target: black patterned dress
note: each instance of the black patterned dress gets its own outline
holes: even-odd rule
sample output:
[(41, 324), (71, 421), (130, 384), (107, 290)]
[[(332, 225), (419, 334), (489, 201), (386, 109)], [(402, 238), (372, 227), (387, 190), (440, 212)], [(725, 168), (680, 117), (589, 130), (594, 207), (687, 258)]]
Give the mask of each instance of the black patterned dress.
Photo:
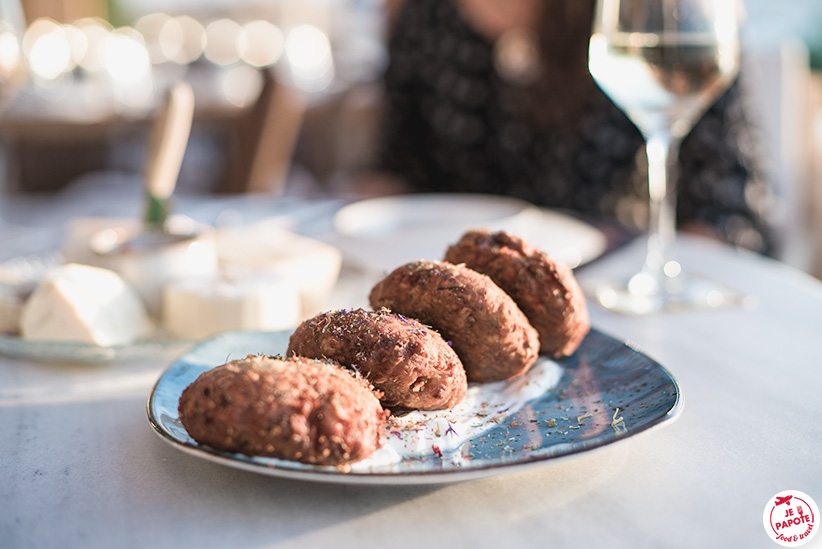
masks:
[[(643, 140), (637, 129), (594, 83), (587, 70), (587, 44), (591, 26), (593, 0), (545, 0), (545, 30), (540, 37), (540, 78), (525, 84), (504, 79), (494, 64), (494, 44), (469, 27), (453, 0), (407, 0), (393, 27), (389, 42), (390, 63), (384, 76), (385, 98), (380, 159), (382, 168), (400, 177), (417, 191), (470, 192), (500, 194), (522, 198), (540, 205), (571, 211), (588, 218), (614, 221), (630, 229), (643, 228), (647, 215), (647, 170)], [(771, 255), (776, 249), (769, 216), (774, 209), (774, 193), (756, 165), (757, 146), (743, 109), (738, 85), (733, 85), (701, 119), (681, 145), (677, 216), (679, 225), (696, 224), (707, 227), (730, 243)]]

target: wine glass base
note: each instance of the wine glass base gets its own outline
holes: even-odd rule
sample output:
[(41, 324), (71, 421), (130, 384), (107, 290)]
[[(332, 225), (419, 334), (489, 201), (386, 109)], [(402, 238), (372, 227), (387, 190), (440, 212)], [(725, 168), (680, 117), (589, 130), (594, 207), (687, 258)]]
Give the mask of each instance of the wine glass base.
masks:
[(694, 310), (710, 310), (728, 307), (751, 307), (755, 305), (755, 299), (751, 296), (743, 294), (719, 282), (691, 274), (681, 273), (674, 277), (664, 277), (660, 280), (642, 272), (626, 280), (593, 279), (581, 282), (583, 289), (590, 300), (610, 311), (630, 315), (648, 315), (667, 312)]

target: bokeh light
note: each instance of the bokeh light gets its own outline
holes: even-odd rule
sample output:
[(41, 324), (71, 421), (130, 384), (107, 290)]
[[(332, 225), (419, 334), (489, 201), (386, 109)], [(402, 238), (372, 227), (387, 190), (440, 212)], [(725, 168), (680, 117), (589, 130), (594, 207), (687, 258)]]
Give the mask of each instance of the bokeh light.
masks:
[(103, 71), (104, 67), (103, 52), (110, 33), (112, 29), (111, 25), (99, 18), (85, 18), (75, 22), (74, 27), (84, 36), (85, 42), (85, 47), (78, 61), (79, 66), (85, 70), (91, 72)]
[[(184, 51), (186, 37), (183, 24), (178, 18), (169, 17), (163, 24), (157, 36), (158, 45), (163, 59), (181, 64), (186, 63)], [(194, 56), (194, 49), (198, 50), (194, 59), (198, 58), (202, 51), (202, 30), (199, 39), (200, 47), (191, 49)]]
[(141, 35), (134, 28), (122, 27), (111, 32), (106, 43), (103, 57), (105, 69), (111, 78), (114, 93), (117, 100), (124, 105), (131, 107), (143, 105), (150, 101), (152, 92), (151, 66), (148, 53)]
[[(161, 33), (161, 39), (169, 57), (174, 62), (181, 65), (193, 63), (202, 56), (206, 45), (206, 35), (204, 26), (197, 20), (187, 15), (175, 16), (172, 21), (167, 22)], [(177, 47), (177, 40), (180, 40)]]
[(139, 18), (134, 24), (134, 28), (143, 36), (151, 63), (158, 64), (170, 61), (180, 50), (183, 40), (183, 35), (180, 23), (166, 13), (152, 13)]
[(333, 81), (335, 68), (329, 36), (319, 27), (307, 24), (288, 26), (289, 31), (270, 21), (259, 19), (242, 22), (227, 18), (216, 19), (205, 25), (193, 16), (154, 12), (139, 17), (131, 27), (114, 28), (105, 20), (94, 17), (80, 19), (72, 24), (60, 24), (48, 18), (38, 19), (29, 26), (19, 43), (14, 34), (4, 34), (0, 28), (0, 74), (16, 72), (24, 55), (35, 85), (54, 96), (54, 91), (68, 86), (86, 84), (96, 86), (105, 94), (113, 94), (116, 104), (143, 107), (151, 102), (155, 77), (161, 80), (180, 74), (179, 70), (163, 64), (173, 63), (185, 67), (203, 59), (225, 70), (216, 73), (218, 92), (230, 105), (244, 108), (258, 98), (264, 80), (260, 71), (275, 67), (283, 82), (307, 92), (322, 91)]
[(104, 65), (109, 74), (117, 81), (124, 82), (139, 80), (150, 71), (150, 63), (148, 55), (142, 36), (133, 29), (125, 27), (117, 29), (110, 34), (104, 52)]
[(286, 37), (285, 52), (293, 80), (293, 84), (308, 92), (319, 91), (326, 88), (332, 81), (334, 74), (333, 61), (330, 44), (327, 36), (318, 28), (311, 25), (300, 25), (291, 30)]
[(21, 51), (19, 41), (14, 29), (4, 28), (0, 25), (0, 79), (6, 80), (12, 77), (17, 71), (20, 66)]
[(23, 43), (23, 50), (28, 60), (31, 72), (37, 77), (46, 81), (55, 79), (68, 70), (72, 63), (71, 47), (63, 28), (52, 19), (42, 18), (34, 21), (25, 32)]
[(244, 108), (250, 106), (258, 98), (263, 86), (263, 78), (258, 70), (242, 63), (235, 66), (231, 67), (225, 71), (220, 80), (220, 86), (223, 97), (232, 105), (239, 108)]
[(238, 22), (228, 19), (219, 19), (208, 24), (205, 29), (206, 41), (204, 54), (206, 58), (210, 61), (218, 65), (230, 65), (239, 61), (240, 57), (238, 46), (239, 39), (242, 29)]
[(279, 60), (283, 53), (284, 47), (284, 36), (281, 30), (275, 25), (267, 21), (259, 20), (248, 23), (243, 27), (238, 40), (238, 47), (241, 58), (245, 63), (255, 67), (264, 67), (273, 65)]

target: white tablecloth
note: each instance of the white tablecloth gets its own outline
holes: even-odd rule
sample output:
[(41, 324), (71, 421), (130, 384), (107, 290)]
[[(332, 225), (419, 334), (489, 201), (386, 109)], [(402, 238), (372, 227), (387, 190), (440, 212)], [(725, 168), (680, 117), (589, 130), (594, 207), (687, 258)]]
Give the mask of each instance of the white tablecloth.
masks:
[[(94, 366), (48, 364), (0, 358), (0, 547), (376, 547), (777, 547), (765, 534), (761, 515), (771, 496), (786, 489), (801, 490), (822, 503), (822, 362), (819, 357), (819, 334), (822, 327), (822, 283), (774, 261), (697, 239), (682, 239), (680, 257), (689, 269), (711, 275), (757, 298), (755, 307), (671, 314), (645, 318), (619, 316), (590, 305), (595, 328), (633, 343), (667, 368), (680, 381), (685, 409), (675, 422), (597, 450), (547, 464), (541, 468), (461, 483), (431, 486), (351, 486), (285, 480), (224, 467), (178, 451), (155, 435), (146, 420), (146, 399), (155, 380), (174, 357)], [(634, 269), (641, 262), (642, 246), (632, 245), (582, 269), (580, 278)], [(806, 547), (822, 547), (821, 535)]]

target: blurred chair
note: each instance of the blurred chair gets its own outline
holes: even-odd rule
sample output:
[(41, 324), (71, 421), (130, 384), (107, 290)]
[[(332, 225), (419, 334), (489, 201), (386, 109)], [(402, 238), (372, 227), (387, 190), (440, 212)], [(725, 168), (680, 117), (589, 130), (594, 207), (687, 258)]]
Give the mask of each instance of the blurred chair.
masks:
[(306, 109), (305, 99), (302, 93), (279, 82), (271, 70), (262, 70), (264, 82), (259, 97), (255, 103), (240, 116), (226, 122), (226, 126), (234, 133), (235, 139), (230, 152), (227, 173), (219, 191), (232, 193), (245, 192), (275, 192), (283, 190), (302, 125)]
[[(261, 70), (263, 82), (259, 95), (251, 105), (242, 108), (211, 101), (198, 101), (189, 147), (183, 162), (179, 187), (182, 191), (235, 193), (248, 192), (279, 192), (285, 184), (307, 106), (301, 93), (279, 83), (271, 70)], [(86, 173), (110, 170), (141, 173), (152, 112), (139, 116), (126, 116), (111, 109), (99, 109), (85, 115), (62, 102), (58, 107), (44, 108), (43, 101), (30, 94), (10, 110), (0, 126), (0, 134), (8, 151), (13, 190), (24, 192), (55, 192)]]

